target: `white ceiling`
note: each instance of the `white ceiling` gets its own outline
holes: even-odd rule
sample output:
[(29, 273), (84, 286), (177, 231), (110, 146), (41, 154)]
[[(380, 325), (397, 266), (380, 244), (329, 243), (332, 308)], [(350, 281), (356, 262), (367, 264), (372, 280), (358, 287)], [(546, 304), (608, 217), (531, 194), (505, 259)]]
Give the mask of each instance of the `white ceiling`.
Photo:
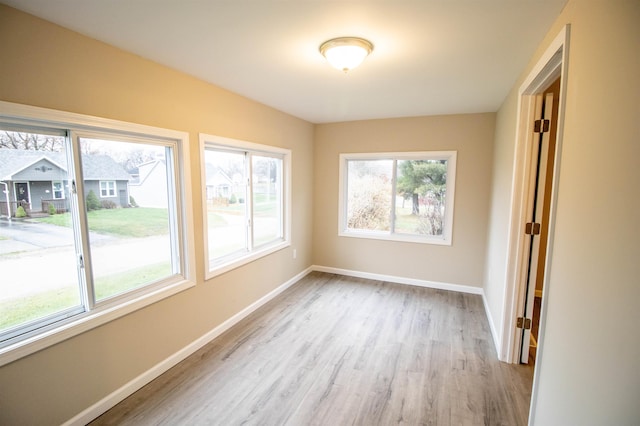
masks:
[[(191, 75), (303, 119), (316, 123), (378, 118), (496, 111), (567, 0), (386, 0), (379, 1), (275, 0), (0, 0), (6, 4)], [(317, 50), (322, 41), (339, 36), (358, 36), (370, 40), (376, 48), (361, 66), (346, 75), (328, 65)]]

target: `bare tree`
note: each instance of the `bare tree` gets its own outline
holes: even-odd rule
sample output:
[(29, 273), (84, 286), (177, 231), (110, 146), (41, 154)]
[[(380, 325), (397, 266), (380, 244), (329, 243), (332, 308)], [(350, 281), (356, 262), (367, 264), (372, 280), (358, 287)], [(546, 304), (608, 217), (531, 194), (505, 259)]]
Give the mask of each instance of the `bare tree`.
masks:
[(63, 150), (65, 137), (59, 136), (9, 131), (2, 131), (0, 134), (0, 149), (18, 149), (27, 150), (50, 151), (58, 152)]
[(121, 165), (124, 169), (130, 173), (134, 171), (140, 165), (154, 160), (158, 157), (158, 153), (152, 150), (146, 149), (137, 149), (126, 152), (121, 152), (111, 153), (112, 158)]

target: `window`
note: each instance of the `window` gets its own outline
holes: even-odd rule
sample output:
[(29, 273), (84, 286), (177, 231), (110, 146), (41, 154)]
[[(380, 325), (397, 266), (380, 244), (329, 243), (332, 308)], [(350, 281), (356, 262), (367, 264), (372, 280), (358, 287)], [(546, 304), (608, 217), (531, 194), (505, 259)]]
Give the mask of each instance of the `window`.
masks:
[(200, 135), (203, 153), (204, 213), (206, 234), (207, 268), (207, 277), (214, 276), (290, 245), (289, 218), (290, 150), (208, 135)]
[(115, 197), (116, 195), (116, 182), (114, 181), (100, 181), (100, 196), (103, 197)]
[[(3, 272), (0, 300), (0, 364), (47, 346), (192, 286), (193, 255), (188, 251), (185, 236), (189, 234), (185, 210), (189, 196), (184, 171), (185, 133), (99, 119), (0, 102), (0, 164), (11, 164), (11, 168), (2, 170), (0, 188), (13, 188), (12, 181), (29, 181), (33, 198), (28, 214), (41, 211), (42, 193), (53, 191), (54, 199), (67, 199), (68, 210), (31, 216), (29, 225), (15, 219), (9, 228), (0, 221), (0, 241), (15, 242), (16, 251), (0, 251), (0, 268)], [(129, 184), (139, 165), (155, 162), (162, 166), (153, 168), (158, 178), (146, 180), (147, 185), (136, 188), (148, 195), (133, 207), (129, 192)], [(8, 189), (0, 203), (14, 206), (20, 195)], [(47, 239), (37, 246), (21, 243), (38, 239), (38, 233), (46, 233)], [(3, 117), (4, 109), (27, 113), (28, 118), (16, 118), (15, 112)]]
[(52, 183), (53, 197), (55, 199), (61, 199), (65, 198), (65, 196), (63, 188), (63, 182), (61, 181), (53, 181)]
[(453, 206), (455, 183), (456, 151), (451, 151), (439, 152), (340, 154), (340, 196), (339, 235), (343, 236), (371, 238), (450, 245), (452, 238)]

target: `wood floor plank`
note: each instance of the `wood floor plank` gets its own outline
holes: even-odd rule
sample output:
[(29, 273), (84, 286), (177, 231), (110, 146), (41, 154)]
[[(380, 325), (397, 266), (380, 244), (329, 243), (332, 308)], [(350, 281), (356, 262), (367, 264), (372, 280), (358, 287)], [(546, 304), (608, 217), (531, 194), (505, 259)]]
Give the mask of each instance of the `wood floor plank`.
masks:
[(94, 425), (381, 425), (526, 425), (532, 376), (532, 368), (498, 362), (480, 296), (314, 272), (182, 362), (95, 420)]

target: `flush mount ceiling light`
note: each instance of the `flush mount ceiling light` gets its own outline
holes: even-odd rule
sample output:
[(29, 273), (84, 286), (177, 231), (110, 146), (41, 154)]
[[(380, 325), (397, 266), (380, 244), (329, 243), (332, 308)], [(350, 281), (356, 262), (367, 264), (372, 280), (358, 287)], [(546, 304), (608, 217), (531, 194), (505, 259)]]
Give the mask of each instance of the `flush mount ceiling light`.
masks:
[(320, 46), (319, 51), (333, 67), (343, 71), (346, 73), (361, 64), (364, 59), (373, 51), (373, 44), (367, 40), (355, 37), (341, 37), (329, 40), (325, 42)]

